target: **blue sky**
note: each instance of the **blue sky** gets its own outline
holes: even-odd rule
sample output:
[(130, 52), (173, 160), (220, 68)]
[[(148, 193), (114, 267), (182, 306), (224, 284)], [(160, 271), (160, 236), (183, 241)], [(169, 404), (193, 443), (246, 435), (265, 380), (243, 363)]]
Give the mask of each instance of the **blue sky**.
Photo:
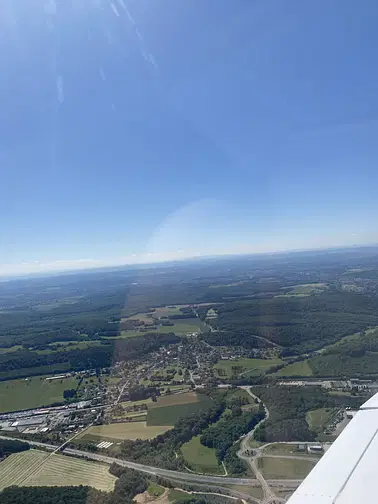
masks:
[(0, 113), (0, 274), (157, 260), (207, 254), (282, 250), (378, 242), (377, 218), (378, 104), (377, 30), (378, 4), (375, 0), (159, 0), (3, 0), (0, 7)]

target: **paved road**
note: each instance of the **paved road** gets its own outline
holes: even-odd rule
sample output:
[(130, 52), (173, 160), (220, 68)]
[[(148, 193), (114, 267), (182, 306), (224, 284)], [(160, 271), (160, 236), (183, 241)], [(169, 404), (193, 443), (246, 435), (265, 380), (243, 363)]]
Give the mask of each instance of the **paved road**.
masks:
[(315, 464), (321, 459), (309, 456), (292, 455), (278, 454), (261, 453), (260, 457), (269, 458), (290, 459), (296, 459), (309, 461), (314, 463)]
[[(237, 453), (238, 457), (242, 459), (248, 463), (260, 484), (263, 491), (263, 498), (262, 502), (271, 502), (274, 498), (280, 503), (280, 498), (279, 500), (265, 479), (258, 467), (257, 459), (247, 454), (250, 449), (249, 442), (253, 437), (255, 430), (264, 422), (269, 418), (269, 412), (265, 404), (263, 404), (265, 411), (265, 418), (250, 431), (242, 440), (240, 449)], [(258, 397), (251, 392), (250, 387), (244, 386), (246, 387), (240, 387), (247, 391), (248, 394), (255, 399)]]
[(220, 486), (227, 484), (247, 485), (252, 486), (258, 486), (258, 480), (247, 478), (237, 478), (201, 475), (194, 473), (186, 473), (149, 466), (130, 461), (119, 459), (96, 453), (91, 453), (69, 448), (66, 448), (63, 453), (69, 455), (73, 455), (79, 457), (86, 457), (90, 459), (108, 463), (109, 464), (114, 463), (150, 474), (168, 478), (190, 481), (201, 483), (207, 483), (216, 484)]
[[(104, 462), (109, 464), (114, 463), (143, 472), (163, 477), (170, 479), (216, 485), (220, 486), (227, 484), (242, 485), (254, 487), (260, 485), (257, 479), (245, 478), (237, 478), (217, 476), (209, 476), (192, 473), (187, 473), (159, 468), (111, 457), (96, 453), (92, 453), (75, 449), (67, 448), (61, 453), (64, 455), (69, 455), (77, 457), (84, 457), (88, 459)], [(297, 487), (303, 480), (269, 480), (270, 484), (276, 486), (282, 486), (289, 489)], [(33, 441), (18, 439), (18, 440), (27, 442), (31, 445), (40, 448), (46, 449), (53, 452), (59, 448), (55, 445)], [(14, 440), (18, 438), (12, 438), (0, 435), (0, 439)]]
[[(209, 476), (192, 473), (187, 473), (159, 468), (124, 460), (106, 456), (101, 454), (85, 452), (80, 450), (66, 448), (63, 453), (69, 455), (73, 455), (79, 457), (86, 457), (92, 460), (96, 460), (110, 464), (114, 462), (125, 467), (127, 467), (147, 473), (176, 480), (195, 482), (204, 484), (215, 484), (220, 486), (230, 484), (250, 486), (260, 486), (257, 479), (245, 478), (239, 478), (216, 476)], [(269, 480), (270, 485), (292, 488), (298, 486), (303, 480)]]
[[(261, 456), (271, 456), (263, 454), (263, 449), (274, 443), (268, 443), (258, 448), (254, 449), (254, 456), (250, 456), (246, 455), (246, 451), (251, 450), (248, 442), (253, 436), (256, 428), (269, 419), (269, 411), (265, 404), (263, 403), (266, 415), (264, 419), (251, 431), (245, 436), (241, 443), (241, 448), (238, 453), (238, 456), (248, 462), (250, 466), (261, 486), (263, 491), (263, 499), (261, 500), (261, 504), (278, 504), (286, 502), (286, 499), (277, 496), (271, 486), (281, 486), (281, 480), (266, 480), (258, 467), (258, 458)], [(309, 460), (309, 457), (300, 456), (300, 457), (280, 455), (273, 455), (273, 457), (282, 458), (299, 458)], [(282, 488), (288, 488), (291, 483), (295, 489), (296, 483), (292, 480), (286, 480)], [(256, 395), (251, 392), (250, 387), (239, 387), (244, 389), (254, 398), (260, 399)], [(296, 441), (291, 444), (298, 444)]]
[(50, 451), (55, 451), (58, 447), (55, 445), (33, 441), (28, 440), (19, 438), (15, 438), (7, 436), (0, 435), (0, 439), (9, 440), (16, 440), (29, 443), (30, 445), (42, 448), (43, 449)]

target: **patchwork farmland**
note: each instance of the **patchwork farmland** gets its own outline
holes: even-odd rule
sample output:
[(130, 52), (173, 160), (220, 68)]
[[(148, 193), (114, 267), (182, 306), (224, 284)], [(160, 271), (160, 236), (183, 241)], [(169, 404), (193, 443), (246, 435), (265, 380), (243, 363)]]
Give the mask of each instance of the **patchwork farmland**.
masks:
[(0, 463), (0, 490), (12, 485), (25, 486), (70, 486), (87, 485), (105, 491), (111, 491), (114, 487), (115, 482), (117, 478), (109, 473), (107, 465), (73, 458), (61, 455), (46, 453), (35, 449), (11, 455)]

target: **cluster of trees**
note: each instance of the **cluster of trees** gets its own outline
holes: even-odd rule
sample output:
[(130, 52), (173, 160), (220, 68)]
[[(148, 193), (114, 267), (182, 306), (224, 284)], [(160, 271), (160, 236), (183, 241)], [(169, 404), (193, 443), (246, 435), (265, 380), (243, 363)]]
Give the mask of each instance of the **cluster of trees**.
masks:
[(345, 336), (365, 329), (373, 325), (378, 325), (378, 305), (375, 297), (352, 292), (329, 290), (320, 294), (304, 297), (275, 297), (268, 299), (262, 299), (245, 301), (233, 301), (218, 307), (218, 318), (208, 321), (216, 328), (223, 332), (214, 335), (210, 334), (205, 337), (214, 345), (218, 339), (228, 344), (239, 345), (249, 349), (255, 342), (250, 339), (254, 335), (266, 338), (285, 347), (292, 347), (299, 353), (313, 350), (325, 345), (336, 341)]
[(105, 504), (133, 504), (133, 498), (138, 494), (142, 493), (147, 490), (148, 484), (145, 474), (136, 471), (128, 468), (122, 467), (116, 464), (112, 464), (109, 469), (110, 473), (118, 477), (113, 491), (109, 501)]
[(201, 444), (210, 448), (216, 448), (216, 456), (219, 462), (223, 461), (228, 451), (232, 446), (235, 441), (255, 427), (265, 416), (265, 412), (263, 407), (259, 408), (259, 412), (242, 412), (241, 407), (234, 407), (230, 415), (220, 421), (214, 426), (209, 427), (203, 432), (200, 438)]
[(378, 372), (378, 353), (374, 353), (358, 355), (346, 355), (341, 353), (339, 354), (332, 354), (315, 357), (309, 360), (309, 364), (315, 376), (330, 377), (360, 377), (367, 378), (376, 376)]
[(54, 487), (21, 487), (11, 486), (0, 492), (0, 500), (2, 504), (78, 504), (108, 504), (109, 494), (105, 492), (98, 491), (86, 486)]
[(248, 330), (242, 330), (228, 331), (215, 331), (204, 333), (200, 336), (204, 341), (213, 346), (233, 346), (231, 347), (239, 346), (247, 349), (264, 348), (268, 348), (274, 345), (268, 341), (264, 340), (257, 337)]
[(193, 310), (192, 307), (188, 306), (186, 307), (182, 307), (178, 310), (182, 313), (178, 314), (171, 315), (170, 314), (169, 319), (175, 320), (179, 319), (194, 318), (196, 317), (196, 315)]
[[(134, 496), (146, 490), (147, 486), (147, 482), (145, 478), (141, 479), (140, 478), (127, 476), (127, 481), (123, 480), (124, 474), (116, 484), (116, 488), (112, 493), (102, 492), (86, 486), (56, 487), (8, 487), (0, 493), (1, 503), (4, 504), (110, 504), (132, 504)], [(241, 504), (241, 501), (217, 495), (208, 494), (204, 495), (199, 494), (193, 495), (189, 498), (175, 500), (176, 504), (231, 504)], [(209, 487), (209, 492), (225, 492), (225, 489), (220, 489)], [(130, 487), (133, 482), (136, 486), (134, 488)]]
[(178, 343), (181, 340), (172, 333), (165, 334), (161, 333), (147, 333), (137, 338), (126, 338), (122, 340), (117, 340), (116, 344), (104, 340), (104, 345), (98, 346), (89, 346), (88, 348), (67, 350), (60, 352), (54, 352), (42, 355), (29, 350), (22, 350), (0, 354), (0, 380), (4, 379), (29, 376), (35, 374), (41, 374), (46, 369), (48, 372), (77, 371), (85, 369), (89, 369), (109, 367), (111, 364), (119, 361), (135, 359), (166, 345)]
[(138, 472), (131, 469), (121, 467), (116, 464), (112, 464), (109, 470), (113, 474), (118, 477), (113, 493), (99, 491), (87, 486), (49, 487), (8, 487), (0, 493), (0, 502), (3, 504), (109, 504), (133, 504), (133, 498), (138, 494), (143, 492), (148, 488), (148, 484), (146, 476)]
[[(233, 397), (233, 391), (206, 390), (206, 393), (212, 397), (215, 405), (179, 419), (174, 428), (150, 440), (124, 441), (121, 446), (121, 457), (138, 462), (174, 470), (183, 468), (184, 462), (180, 449), (181, 446), (195, 436), (201, 434), (201, 442), (206, 446), (215, 448), (218, 460), (227, 462), (228, 466), (233, 472), (241, 474), (245, 472), (245, 466), (237, 457), (234, 443), (239, 437), (252, 429), (264, 416), (264, 409), (260, 408), (258, 412), (243, 412), (241, 406), (246, 402), (244, 397)], [(220, 419), (226, 409), (231, 408), (231, 414), (227, 415), (224, 419)]]
[(327, 348), (321, 356), (314, 357), (308, 361), (314, 375), (316, 376), (335, 377), (366, 377), (376, 375), (378, 368), (378, 331), (369, 331), (357, 333), (351, 337), (346, 338)]
[(9, 455), (13, 453), (16, 453), (28, 450), (30, 449), (30, 445), (26, 442), (24, 442), (16, 440), (10, 440), (0, 439), (0, 459)]
[(77, 389), (65, 389), (63, 393), (63, 398), (68, 400), (73, 398), (74, 397), (75, 397)]
[(269, 411), (269, 418), (258, 427), (255, 432), (255, 439), (264, 442), (293, 441), (311, 441), (316, 439), (316, 433), (309, 429), (306, 419), (306, 413), (311, 410), (326, 407), (337, 407), (344, 406), (359, 407), (362, 402), (361, 398), (356, 398), (345, 396), (338, 396), (330, 395), (319, 387), (314, 387), (308, 388), (302, 387), (254, 386), (253, 391), (266, 405)]
[(139, 385), (129, 389), (129, 399), (132, 401), (136, 401), (146, 399), (151, 397), (155, 397), (160, 396), (160, 390), (159, 388), (150, 386), (151, 387), (146, 387), (142, 385)]
[[(214, 405), (207, 409), (204, 409), (185, 417), (181, 417), (172, 430), (170, 430), (150, 440), (124, 441), (121, 446), (121, 456), (129, 460), (170, 469), (178, 469), (183, 467), (183, 459), (180, 453), (179, 447), (193, 437), (199, 434), (210, 425), (218, 421), (225, 408), (225, 402), (222, 395), (220, 394), (215, 398)], [(177, 452), (178, 456), (174, 453)]]
[(355, 337), (347, 338), (328, 348), (325, 353), (339, 355), (339, 354), (346, 355), (353, 357), (359, 357), (366, 354), (368, 352), (378, 352), (378, 330), (370, 330), (365, 332), (361, 332)]

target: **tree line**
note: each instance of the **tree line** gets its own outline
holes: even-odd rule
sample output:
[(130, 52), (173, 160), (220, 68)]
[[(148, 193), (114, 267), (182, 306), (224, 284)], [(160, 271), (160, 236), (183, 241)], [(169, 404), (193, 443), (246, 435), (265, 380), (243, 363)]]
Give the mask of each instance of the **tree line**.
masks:
[(30, 445), (26, 442), (24, 442), (16, 440), (10, 440), (0, 439), (0, 459), (5, 457), (13, 453), (16, 453), (28, 450), (30, 449)]
[(149, 485), (146, 476), (139, 472), (112, 464), (109, 471), (118, 477), (113, 492), (105, 492), (97, 490), (87, 486), (45, 487), (20, 487), (12, 486), (5, 489), (0, 493), (0, 500), (1, 504), (101, 504), (133, 504), (133, 500), (136, 495), (145, 491)]
[(57, 371), (78, 371), (82, 370), (108, 367), (116, 362), (132, 360), (157, 350), (162, 346), (179, 343), (180, 339), (173, 333), (147, 333), (136, 338), (127, 338), (110, 343), (106, 342), (100, 346), (89, 346), (88, 348), (80, 349), (67, 350), (63, 352), (53, 352), (42, 355), (32, 351), (24, 350), (0, 354), (0, 370), (1, 368), (0, 380), (5, 379), (19, 377), (29, 376), (33, 374), (32, 369), (36, 369), (36, 374), (42, 374), (40, 370), (50, 366), (50, 371), (54, 371), (54, 366), (57, 366)]
[(378, 325), (378, 306), (377, 297), (358, 293), (330, 290), (319, 294), (302, 297), (275, 297), (267, 299), (235, 301), (225, 303), (217, 308), (218, 317), (208, 321), (212, 326), (222, 332), (206, 335), (206, 340), (211, 344), (216, 344), (217, 340), (234, 345), (250, 348), (257, 343), (253, 340), (254, 335), (263, 337), (286, 348), (292, 348), (298, 354), (319, 348), (327, 344), (332, 343), (349, 334), (364, 330), (370, 326)]
[(260, 407), (258, 412), (242, 412), (241, 407), (234, 407), (231, 412), (231, 413), (221, 420), (214, 426), (205, 429), (200, 438), (200, 442), (205, 446), (211, 448), (215, 448), (216, 452), (216, 456), (219, 462), (224, 461), (228, 451), (236, 440), (254, 428), (265, 416), (265, 411), (263, 407)]
[(262, 442), (297, 441), (312, 441), (316, 439), (316, 433), (310, 430), (306, 420), (306, 413), (311, 410), (326, 407), (335, 407), (348, 406), (358, 408), (364, 400), (356, 397), (330, 395), (319, 387), (305, 387), (277, 386), (272, 385), (268, 386), (254, 386), (252, 390), (265, 404), (269, 411), (269, 418), (256, 429), (254, 438)]

